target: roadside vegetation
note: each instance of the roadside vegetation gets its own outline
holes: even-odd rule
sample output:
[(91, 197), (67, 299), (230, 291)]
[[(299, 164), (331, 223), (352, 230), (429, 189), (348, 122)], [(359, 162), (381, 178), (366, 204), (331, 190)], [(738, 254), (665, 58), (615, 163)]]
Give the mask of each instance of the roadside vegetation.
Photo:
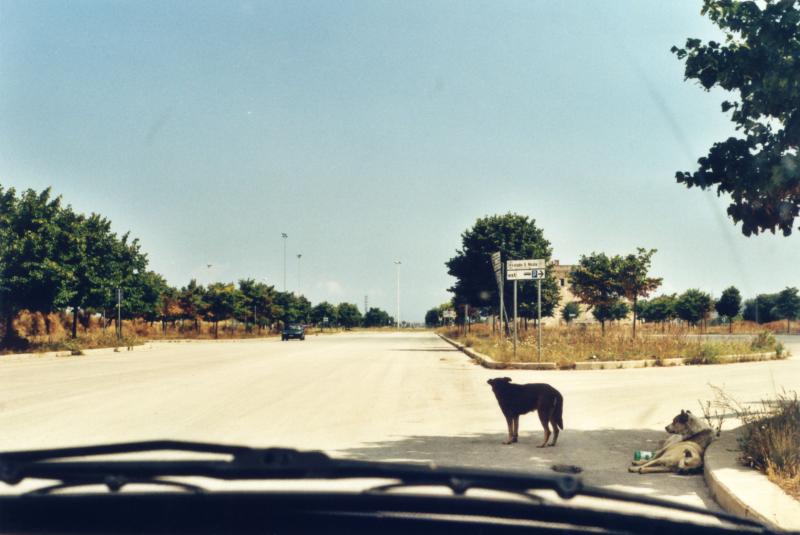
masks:
[[(661, 334), (661, 328), (647, 325), (640, 326), (640, 336), (632, 339), (630, 326), (616, 325), (605, 327), (605, 335), (598, 324), (585, 326), (563, 326), (543, 327), (541, 362), (553, 362), (562, 368), (570, 368), (575, 362), (652, 359), (659, 361), (677, 357), (688, 359), (689, 364), (712, 364), (721, 362), (720, 357), (728, 355), (753, 355), (763, 353), (774, 353), (776, 358), (785, 357), (785, 350), (771, 333), (763, 333), (746, 340), (728, 339), (710, 339), (694, 336), (688, 331), (677, 327), (667, 335)], [(502, 338), (487, 325), (472, 325), (467, 337), (459, 326), (441, 328), (439, 332), (501, 362), (537, 362), (537, 347), (534, 329), (520, 331), (515, 360), (512, 340), (506, 336)]]
[(791, 395), (784, 393), (772, 400), (763, 402), (760, 408), (743, 412), (739, 415), (745, 425), (744, 433), (740, 441), (743, 462), (765, 473), (768, 477), (796, 499), (800, 500), (800, 401), (795, 393)]
[(110, 221), (99, 214), (79, 214), (48, 189), (38, 192), (30, 189), (19, 193), (14, 189), (0, 186), (0, 353), (69, 349), (76, 352), (87, 348), (129, 346), (146, 339), (195, 338), (228, 338), (272, 335), (288, 323), (304, 323), (328, 328), (383, 327), (394, 324), (394, 319), (382, 309), (372, 308), (364, 314), (352, 303), (311, 303), (304, 295), (276, 290), (274, 285), (248, 278), (233, 282), (214, 282), (204, 286), (193, 279), (182, 287), (171, 286), (160, 274), (148, 269), (148, 259), (137, 240), (112, 232)]
[(769, 399), (763, 400), (759, 403), (744, 403), (734, 398), (721, 388), (712, 385), (715, 399), (701, 406), (707, 420), (717, 431), (717, 435), (724, 424), (731, 420), (743, 426), (738, 440), (741, 451), (740, 460), (744, 465), (759, 470), (795, 499), (800, 500), (800, 400), (795, 392), (782, 392)]

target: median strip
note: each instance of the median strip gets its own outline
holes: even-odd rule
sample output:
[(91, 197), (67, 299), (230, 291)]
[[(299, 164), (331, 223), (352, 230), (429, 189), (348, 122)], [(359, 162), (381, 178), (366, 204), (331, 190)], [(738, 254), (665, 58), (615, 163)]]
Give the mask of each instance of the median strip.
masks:
[[(494, 359), (440, 333), (436, 333), (440, 338), (458, 349), (484, 367), (494, 369), (554, 370), (558, 369), (591, 370), (604, 370), (678, 366), (696, 364), (689, 359), (678, 357), (661, 359), (611, 360), (605, 361), (595, 360), (575, 362), (568, 367), (558, 367), (554, 362), (501, 362)], [(719, 363), (729, 363), (772, 360), (776, 358), (775, 351), (750, 354), (735, 354), (718, 356), (715, 360)]]

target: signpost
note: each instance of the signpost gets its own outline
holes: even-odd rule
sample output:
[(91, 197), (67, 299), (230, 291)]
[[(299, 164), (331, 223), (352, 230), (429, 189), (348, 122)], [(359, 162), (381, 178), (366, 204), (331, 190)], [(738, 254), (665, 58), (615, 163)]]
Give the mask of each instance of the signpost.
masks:
[(500, 337), (503, 338), (504, 334), (504, 292), (503, 269), (501, 258), (501, 254), (499, 251), (491, 254), (491, 260), (498, 287), (500, 318)]
[(518, 281), (527, 280), (537, 280), (537, 348), (538, 360), (541, 360), (541, 280), (545, 278), (545, 259), (525, 259), (523, 260), (510, 260), (506, 262), (506, 280), (514, 280), (514, 337), (513, 341), (514, 357), (516, 357), (517, 335), (517, 285)]

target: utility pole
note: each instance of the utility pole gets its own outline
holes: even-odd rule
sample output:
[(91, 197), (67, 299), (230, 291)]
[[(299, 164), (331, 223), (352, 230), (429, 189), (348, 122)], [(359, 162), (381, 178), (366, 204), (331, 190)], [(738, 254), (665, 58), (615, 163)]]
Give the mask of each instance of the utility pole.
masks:
[(368, 297), (366, 294), (364, 297), (364, 314), (366, 314), (368, 310)]
[(397, 260), (393, 262), (396, 266), (396, 326), (399, 331), (400, 325), (400, 269), (401, 261)]
[(289, 234), (283, 233), (281, 235), (283, 239), (283, 291), (286, 292), (286, 246), (288, 235)]

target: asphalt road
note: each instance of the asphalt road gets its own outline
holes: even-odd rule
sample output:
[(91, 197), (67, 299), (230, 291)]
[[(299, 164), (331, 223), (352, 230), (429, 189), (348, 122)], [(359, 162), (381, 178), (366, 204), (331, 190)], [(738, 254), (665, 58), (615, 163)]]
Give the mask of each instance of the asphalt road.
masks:
[[(147, 350), (75, 357), (0, 356), (0, 450), (54, 447), (108, 442), (170, 438), (324, 450), (336, 455), (362, 459), (435, 462), (442, 464), (529, 470), (548, 469), (554, 462), (582, 466), (586, 482), (714, 507), (700, 476), (630, 474), (625, 470), (635, 449), (652, 449), (665, 435), (663, 428), (681, 408), (699, 411), (698, 400), (713, 398), (709, 383), (721, 387), (740, 401), (755, 401), (800, 384), (800, 359), (716, 366), (596, 371), (496, 371), (483, 369), (430, 333), (356, 334), (308, 337), (304, 342), (261, 341), (157, 343)], [(565, 394), (564, 430), (556, 448), (536, 449), (542, 435), (536, 415), (521, 418), (520, 444), (503, 446), (505, 425), (486, 379), (500, 375), (511, 376), (515, 382), (549, 382)], [(800, 339), (784, 340), (795, 355), (800, 355)]]

